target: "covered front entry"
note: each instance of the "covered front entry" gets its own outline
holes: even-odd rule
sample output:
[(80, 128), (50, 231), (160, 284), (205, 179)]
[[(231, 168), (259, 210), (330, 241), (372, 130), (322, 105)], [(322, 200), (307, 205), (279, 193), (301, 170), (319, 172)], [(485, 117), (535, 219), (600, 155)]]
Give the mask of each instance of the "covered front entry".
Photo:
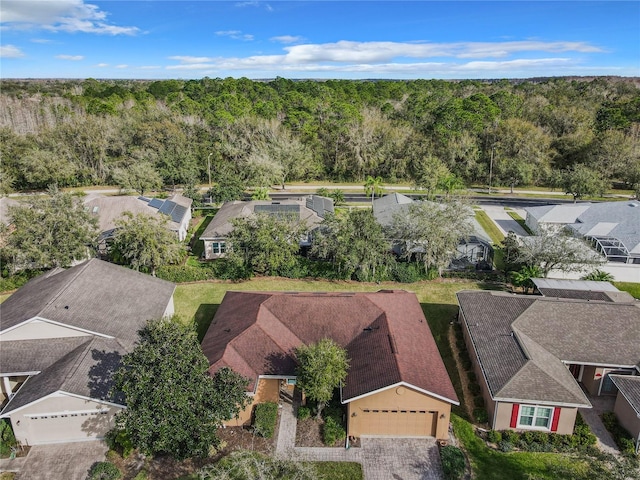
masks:
[(360, 432), (361, 435), (417, 436), (435, 436), (436, 430), (436, 412), (431, 411), (387, 410), (369, 410), (365, 409), (360, 413), (363, 415)]

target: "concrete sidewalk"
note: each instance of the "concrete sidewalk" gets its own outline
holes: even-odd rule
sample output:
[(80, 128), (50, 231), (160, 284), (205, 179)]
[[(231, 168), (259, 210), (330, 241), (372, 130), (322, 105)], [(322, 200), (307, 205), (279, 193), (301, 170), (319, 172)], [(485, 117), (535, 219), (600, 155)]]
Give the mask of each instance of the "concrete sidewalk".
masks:
[(613, 411), (615, 401), (615, 397), (609, 396), (601, 396), (597, 397), (589, 396), (589, 400), (594, 408), (589, 409), (580, 407), (579, 412), (586, 423), (597, 438), (597, 445), (603, 452), (611, 454), (617, 457), (620, 457), (620, 452), (613, 438), (609, 432), (605, 427), (600, 417), (601, 413)]

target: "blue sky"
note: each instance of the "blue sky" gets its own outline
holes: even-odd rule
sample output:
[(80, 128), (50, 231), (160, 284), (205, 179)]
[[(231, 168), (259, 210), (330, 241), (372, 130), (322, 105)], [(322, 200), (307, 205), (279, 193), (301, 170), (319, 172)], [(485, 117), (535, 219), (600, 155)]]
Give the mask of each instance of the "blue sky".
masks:
[(1, 0), (0, 75), (4, 78), (139, 78), (143, 79), (223, 77), (274, 78), (395, 78), (400, 79), (525, 78), (541, 76), (586, 75), (640, 76), (640, 2), (546, 1), (457, 2), (347, 1), (183, 1)]

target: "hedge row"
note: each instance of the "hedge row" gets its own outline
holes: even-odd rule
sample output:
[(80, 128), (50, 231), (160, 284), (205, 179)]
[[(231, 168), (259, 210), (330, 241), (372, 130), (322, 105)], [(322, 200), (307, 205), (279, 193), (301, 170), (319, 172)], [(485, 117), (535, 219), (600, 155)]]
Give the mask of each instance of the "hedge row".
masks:
[(253, 423), (254, 430), (257, 434), (265, 438), (269, 438), (273, 437), (276, 428), (277, 418), (278, 404), (274, 402), (267, 402), (256, 405), (254, 415), (254, 425)]

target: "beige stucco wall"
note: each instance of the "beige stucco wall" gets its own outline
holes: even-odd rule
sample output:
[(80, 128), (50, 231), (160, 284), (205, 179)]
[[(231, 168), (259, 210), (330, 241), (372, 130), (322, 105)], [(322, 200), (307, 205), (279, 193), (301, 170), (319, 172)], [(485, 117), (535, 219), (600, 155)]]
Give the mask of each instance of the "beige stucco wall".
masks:
[[(495, 422), (493, 426), (493, 430), (504, 430), (511, 429), (510, 425), (513, 403), (503, 402), (496, 402), (496, 409)], [(563, 407), (558, 420), (558, 430), (554, 433), (563, 434), (572, 434), (577, 413), (577, 408)], [(524, 431), (528, 429), (515, 428), (512, 430)]]
[[(362, 410), (418, 410), (435, 412), (434, 417), (436, 439), (448, 439), (448, 430), (451, 406), (448, 402), (427, 395), (407, 387), (402, 386), (388, 389), (348, 403), (348, 436), (359, 437), (363, 434), (372, 435), (387, 435), (391, 432), (381, 431), (372, 432), (364, 423), (367, 417)], [(383, 412), (376, 415), (384, 415)]]
[(618, 418), (619, 422), (625, 429), (629, 431), (634, 439), (638, 439), (640, 432), (640, 419), (628, 402), (620, 392), (618, 392), (614, 408), (614, 412)]
[(209, 240), (204, 240), (203, 242), (204, 246), (205, 258), (208, 259), (216, 259), (224, 257), (227, 254), (212, 254), (211, 251), (212, 243), (215, 243), (226, 242), (226, 238), (221, 238), (217, 239)]
[(590, 395), (597, 396), (601, 381), (604, 369), (600, 367), (597, 367), (585, 365), (583, 370), (582, 383), (583, 385)]
[(84, 336), (90, 335), (88, 333), (62, 326), (40, 320), (33, 320), (0, 335), (0, 341), (27, 340)]
[(66, 442), (85, 441), (103, 437), (114, 425), (114, 416), (121, 408), (103, 403), (87, 400), (62, 393), (57, 393), (11, 414), (10, 418), (16, 438), (21, 444), (30, 445)]
[(226, 426), (238, 426), (247, 425), (251, 423), (254, 406), (260, 403), (269, 402), (279, 402), (279, 387), (281, 380), (279, 379), (266, 379), (262, 378), (258, 380), (258, 386), (255, 394), (252, 398), (252, 402), (241, 412), (239, 418), (235, 419), (235, 418), (225, 423)]

